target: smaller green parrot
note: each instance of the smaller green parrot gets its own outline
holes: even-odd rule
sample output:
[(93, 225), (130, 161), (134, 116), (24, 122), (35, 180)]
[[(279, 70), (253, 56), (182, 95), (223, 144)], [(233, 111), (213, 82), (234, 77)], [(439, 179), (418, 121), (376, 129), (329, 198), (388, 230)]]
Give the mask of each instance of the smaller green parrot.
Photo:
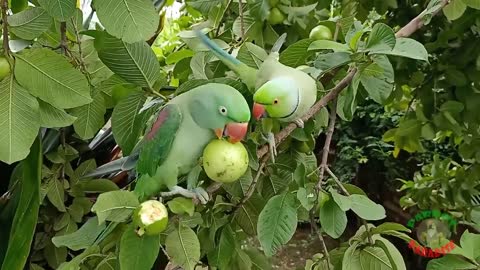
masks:
[[(252, 111), (253, 117), (257, 120), (267, 117), (279, 120), (281, 122), (295, 122), (299, 127), (303, 128), (304, 124), (301, 118), (316, 102), (317, 94), (317, 85), (314, 79), (306, 73), (302, 71), (285, 65), (279, 62), (279, 50), (287, 35), (283, 34), (274, 45), (269, 55), (260, 66), (258, 70), (248, 66), (223, 50), (199, 30), (197, 34), (205, 45), (224, 63), (237, 74), (240, 78), (248, 87), (254, 91), (254, 105)], [(273, 158), (276, 154), (274, 137), (272, 131), (267, 131), (268, 134), (267, 139), (269, 143)]]
[(244, 97), (235, 89), (227, 85), (215, 83), (210, 83), (195, 88), (179, 95), (168, 102), (154, 117), (143, 138), (135, 147), (130, 156), (115, 161), (102, 166), (84, 177), (98, 176), (118, 171), (126, 171), (135, 169), (139, 175), (134, 191), (141, 202), (158, 194), (167, 187), (170, 191), (161, 193), (164, 197), (179, 194), (186, 197), (195, 198), (205, 204), (208, 199), (208, 194), (201, 188), (191, 191), (177, 185), (178, 177), (187, 174), (197, 165), (205, 147), (212, 139), (226, 137), (233, 143), (241, 141), (245, 136), (248, 130), (248, 123), (251, 117), (249, 107)]

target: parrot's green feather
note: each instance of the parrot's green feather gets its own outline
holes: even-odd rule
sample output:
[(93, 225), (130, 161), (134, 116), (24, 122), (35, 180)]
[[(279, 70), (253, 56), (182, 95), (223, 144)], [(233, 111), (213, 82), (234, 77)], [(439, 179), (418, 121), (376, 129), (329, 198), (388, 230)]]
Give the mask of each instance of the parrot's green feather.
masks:
[(153, 124), (151, 128), (145, 136), (143, 140), (143, 144), (141, 148), (137, 165), (137, 171), (141, 174), (148, 174), (153, 177), (154, 176), (159, 165), (161, 165), (168, 155), (178, 129), (182, 120), (182, 116), (180, 108), (174, 104), (168, 104), (160, 112), (156, 120)]
[(214, 54), (222, 62), (239, 76), (241, 80), (245, 83), (250, 90), (255, 90), (255, 84), (258, 71), (235, 58), (223, 50), (215, 43), (206, 36), (206, 35), (199, 31), (197, 31), (197, 36), (200, 38), (204, 45), (208, 47)]

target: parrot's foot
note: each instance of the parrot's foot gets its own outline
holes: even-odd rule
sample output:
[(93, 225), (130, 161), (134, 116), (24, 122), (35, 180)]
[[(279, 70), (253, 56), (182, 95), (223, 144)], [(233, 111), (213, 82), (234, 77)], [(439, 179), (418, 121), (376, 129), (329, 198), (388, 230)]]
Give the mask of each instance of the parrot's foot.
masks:
[(303, 120), (299, 118), (299, 119), (294, 120), (293, 122), (300, 128), (304, 128), (304, 122)]
[(208, 194), (203, 188), (199, 187), (196, 188), (191, 191), (186, 189), (179, 186), (174, 186), (167, 192), (161, 192), (160, 196), (165, 197), (176, 195), (180, 195), (185, 197), (194, 199), (194, 200), (203, 204), (207, 203), (209, 199), (209, 195)]
[(275, 163), (275, 156), (277, 156), (277, 153), (275, 139), (274, 134), (271, 132), (269, 132), (266, 137), (262, 135), (269, 145), (269, 148), (271, 156), (272, 163)]

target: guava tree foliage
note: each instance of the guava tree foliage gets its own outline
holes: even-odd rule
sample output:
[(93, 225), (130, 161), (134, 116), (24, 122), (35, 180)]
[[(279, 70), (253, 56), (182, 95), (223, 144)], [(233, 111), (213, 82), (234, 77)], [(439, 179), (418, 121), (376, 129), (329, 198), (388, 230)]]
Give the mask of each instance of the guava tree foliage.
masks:
[[(480, 74), (480, 49), (476, 44), (480, 35), (480, 0), (382, 1), (345, 0), (341, 1), (281, 0), (190, 0), (183, 3), (178, 19), (165, 18), (173, 1), (129, 0), (93, 0), (90, 13), (84, 12), (91, 3), (72, 0), (1, 0), (4, 57), (0, 62), (0, 161), (15, 165), (7, 191), (0, 199), (0, 264), (2, 270), (30, 268), (35, 269), (150, 269), (171, 264), (187, 269), (272, 269), (271, 257), (291, 239), (299, 222), (310, 222), (322, 244), (315, 256), (307, 262), (305, 269), (407, 269), (401, 253), (388, 239), (394, 237), (410, 242), (409, 229), (400, 224), (380, 221), (386, 218), (384, 206), (374, 202), (358, 187), (341, 181), (329, 167), (328, 156), (337, 116), (350, 121), (359, 105), (369, 99), (403, 115), (397, 128), (388, 131), (383, 138), (395, 146), (393, 153), (423, 151), (423, 142), (450, 143), (460, 155), (449, 160), (434, 159), (411, 181), (404, 180), (404, 205), (440, 209), (456, 213), (458, 218), (474, 227), (480, 223), (480, 213), (471, 209), (478, 204), (478, 118), (475, 113)], [(259, 68), (283, 33), (287, 34), (279, 56), (279, 62), (307, 73), (318, 81), (317, 103), (302, 117), (304, 128), (267, 119), (250, 122), (250, 132), (243, 143), (248, 150), (249, 168), (235, 183), (218, 183), (209, 179), (200, 164), (179, 179), (179, 184), (190, 189), (202, 187), (210, 194), (206, 204), (180, 196), (160, 196), (142, 205), (133, 191), (136, 173), (120, 173), (111, 179), (83, 177), (89, 172), (109, 161), (131, 153), (154, 115), (168, 100), (199, 86), (212, 82), (226, 84), (238, 90), (251, 105), (253, 92), (200, 42), (194, 30), (201, 29), (222, 48), (250, 67)], [(431, 262), (428, 269), (455, 268), (474, 269), (479, 266), (478, 235), (465, 232), (457, 252)], [(350, 209), (362, 224), (355, 235), (334, 249), (327, 250), (323, 237), (341, 238), (346, 229)], [(273, 164), (263, 133), (273, 129), (278, 152)], [(151, 228), (138, 222), (143, 213), (154, 216)], [(324, 146), (317, 161), (316, 144)], [(168, 219), (155, 220), (155, 216), (168, 213)], [(316, 140), (324, 132), (326, 141)]]

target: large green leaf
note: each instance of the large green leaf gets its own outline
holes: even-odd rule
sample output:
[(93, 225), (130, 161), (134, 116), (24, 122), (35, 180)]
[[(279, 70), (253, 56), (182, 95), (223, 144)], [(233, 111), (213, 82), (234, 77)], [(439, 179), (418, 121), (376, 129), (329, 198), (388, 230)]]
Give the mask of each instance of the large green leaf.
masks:
[(384, 238), (377, 235), (372, 237), (374, 240), (376, 245), (383, 249), (383, 250), (389, 259), (391, 265), (393, 270), (406, 270), (406, 266), (403, 258), (402, 255), (398, 249), (388, 240)]
[(8, 17), (8, 22), (10, 31), (20, 38), (28, 40), (32, 40), (38, 37), (49, 29), (52, 23), (52, 19), (43, 8), (39, 7), (34, 7)]
[(266, 255), (271, 256), (275, 254), (280, 247), (288, 242), (295, 232), (297, 225), (297, 213), (295, 203), (295, 196), (289, 193), (285, 193), (273, 197), (269, 200), (261, 212), (259, 216), (257, 227), (258, 239)]
[(251, 67), (255, 68), (259, 68), (263, 62), (268, 56), (264, 49), (250, 42), (246, 42), (239, 50), (237, 55), (237, 59), (242, 62)]
[(467, 229), (462, 235), (460, 240), (460, 244), (462, 248), (466, 253), (465, 255), (473, 260), (477, 259), (480, 255), (480, 234), (476, 234), (470, 233)]
[(155, 82), (160, 76), (160, 67), (156, 57), (153, 51), (146, 42), (127, 43), (121, 40), (104, 33), (100, 33), (95, 40), (95, 47), (101, 60), (109, 69), (127, 81), (142, 87), (152, 87)]
[(467, 6), (475, 9), (480, 9), (480, 0), (462, 0)]
[(366, 49), (371, 52), (374, 52), (379, 50), (383, 51), (387, 50), (391, 50), (395, 47), (396, 41), (395, 34), (392, 28), (385, 24), (381, 23), (378, 23), (373, 26), (372, 32), (371, 32), (366, 45)]
[(447, 19), (452, 21), (457, 19), (461, 17), (465, 11), (467, 7), (467, 5), (462, 1), (464, 0), (452, 0), (443, 8), (443, 12), (447, 18)]
[(455, 255), (447, 254), (441, 258), (430, 260), (427, 265), (427, 270), (443, 270), (447, 269), (464, 270), (471, 270), (478, 269), (477, 266), (467, 261), (461, 257)]
[(376, 203), (371, 200), (366, 196), (362, 195), (354, 194), (350, 196), (350, 198), (352, 203), (351, 208), (358, 216), (366, 220), (379, 220), (385, 218), (385, 210), (382, 205)]
[(90, 96), (90, 88), (84, 75), (78, 70), (72, 67), (65, 57), (56, 53), (49, 49), (44, 48), (42, 49), (33, 49), (23, 50), (22, 53), (16, 54), (15, 76), (19, 83), (27, 89), (32, 94), (58, 108), (72, 108), (90, 103), (92, 100)]
[(75, 251), (87, 248), (93, 244), (99, 235), (103, 232), (105, 228), (105, 224), (101, 224), (99, 225), (97, 217), (91, 218), (76, 231), (70, 234), (52, 237), (53, 244), (58, 247), (62, 247), (63, 246)]
[(36, 137), (40, 124), (38, 109), (39, 106), (37, 100), (15, 81), (12, 74), (4, 78), (0, 83), (0, 128), (2, 131), (0, 134), (0, 160), (10, 164), (26, 157), (29, 153), (29, 149)]
[(195, 266), (200, 259), (200, 244), (196, 234), (193, 230), (186, 226), (180, 225), (173, 231), (167, 236), (165, 244), (167, 253), (171, 257), (171, 261), (175, 264), (180, 266), (186, 270), (193, 270)]
[(288, 66), (293, 67), (297, 67), (305, 64), (308, 58), (314, 55), (314, 52), (308, 50), (309, 47), (314, 40), (312, 39), (304, 39), (296, 42), (280, 53), (279, 62)]
[(39, 105), (40, 125), (43, 127), (51, 128), (56, 127), (63, 127), (71, 125), (77, 118), (67, 113), (62, 109), (58, 109), (47, 103), (41, 100), (38, 100)]
[(89, 74), (92, 85), (97, 85), (111, 77), (113, 73), (99, 58), (94, 46), (94, 40), (87, 40), (82, 42), (82, 55), (86, 70)]
[(62, 179), (60, 180), (55, 177), (54, 177), (49, 180), (47, 188), (47, 196), (49, 200), (57, 209), (58, 210), (65, 213), (66, 209), (64, 203), (65, 195), (64, 188), (64, 184)]
[(106, 109), (105, 103), (103, 95), (98, 91), (93, 98), (93, 102), (83, 106), (75, 108), (71, 110), (71, 114), (77, 118), (73, 124), (75, 131), (80, 137), (84, 139), (88, 139), (92, 138), (105, 123), (104, 116)]
[(368, 246), (361, 249), (359, 253), (360, 269), (369, 269), (388, 270), (393, 269), (389, 259), (385, 252), (382, 248), (374, 246)]
[(76, 0), (38, 0), (39, 4), (48, 12), (48, 14), (57, 20), (62, 22), (67, 21), (71, 16), (72, 18), (74, 11), (75, 13), (76, 5)]
[(326, 72), (337, 67), (344, 65), (350, 62), (351, 61), (350, 54), (346, 52), (333, 52), (335, 53), (319, 54), (314, 63), (315, 67), (321, 70), (322, 72)]
[(314, 50), (332, 50), (335, 52), (343, 51), (346, 52), (350, 51), (350, 49), (347, 45), (333, 41), (329, 40), (319, 40), (312, 42), (308, 48), (309, 51)]
[(332, 200), (327, 200), (321, 208), (319, 218), (320, 216), (320, 221), (322, 229), (330, 236), (336, 239), (340, 237), (343, 233), (345, 229), (347, 224), (347, 220), (346, 213)]
[(360, 78), (361, 83), (372, 99), (377, 102), (381, 104), (385, 102), (390, 95), (393, 89), (394, 75), (393, 67), (386, 56), (378, 55), (373, 58), (374, 62), (361, 71)]
[(133, 212), (139, 204), (138, 200), (135, 194), (132, 192), (124, 190), (119, 190), (117, 191), (113, 191), (101, 194), (97, 199), (95, 203), (92, 208), (92, 212), (97, 213), (99, 225), (106, 221), (122, 222), (126, 220)]
[(265, 203), (261, 196), (254, 194), (245, 204), (241, 205), (235, 214), (234, 220), (242, 229), (246, 233), (251, 236), (256, 235), (258, 218), (263, 208)]
[(127, 227), (122, 236), (120, 242), (120, 251), (119, 253), (120, 269), (151, 270), (160, 250), (160, 242), (159, 235), (144, 235), (140, 237), (135, 233), (135, 226), (132, 224)]
[(419, 60), (428, 61), (428, 53), (424, 46), (419, 42), (413, 39), (407, 38), (397, 38), (395, 46), (392, 50), (387, 50), (383, 51), (383, 50), (376, 51), (373, 53), (380, 54), (385, 54), (389, 55), (405, 57)]
[(4, 258), (1, 269), (4, 270), (20, 270), (24, 269), (25, 264), (30, 253), (31, 246), (36, 228), (40, 203), (40, 190), (42, 159), (42, 150), (40, 138), (38, 136), (33, 145), (27, 158), (22, 163), (22, 178), (18, 188), (21, 188), (19, 203), (15, 213), (10, 233), (9, 245)]
[[(81, 269), (80, 266), (85, 259), (92, 255), (101, 253), (100, 252), (100, 248), (96, 245), (92, 245), (94, 246), (90, 246), (86, 249), (80, 254), (75, 256), (73, 259), (68, 262), (65, 262), (60, 265), (57, 269), (58, 270), (70, 270), (74, 269), (76, 270)], [(98, 268), (94, 270), (100, 270)], [(43, 270), (43, 268), (39, 269)], [(110, 268), (108, 269), (112, 269), (114, 268)], [(35, 269), (30, 269), (33, 270)]]
[(217, 6), (221, 5), (224, 1), (222, 0), (187, 0), (186, 3), (204, 14), (208, 14), (210, 10)]
[(109, 34), (121, 39), (128, 43), (132, 43), (147, 40), (154, 35), (159, 23), (159, 16), (154, 7), (152, 1), (148, 0), (93, 0), (98, 18)]
[(218, 269), (228, 269), (227, 267), (234, 253), (236, 246), (236, 242), (235, 235), (230, 225), (226, 225), (222, 230), (219, 242), (215, 249), (209, 255), (208, 259), (212, 266), (217, 266)]
[(252, 15), (256, 18), (262, 21), (266, 20), (269, 14), (269, 9), (270, 11), (271, 7), (268, 0), (247, 0), (247, 2), (249, 6), (249, 10)]

